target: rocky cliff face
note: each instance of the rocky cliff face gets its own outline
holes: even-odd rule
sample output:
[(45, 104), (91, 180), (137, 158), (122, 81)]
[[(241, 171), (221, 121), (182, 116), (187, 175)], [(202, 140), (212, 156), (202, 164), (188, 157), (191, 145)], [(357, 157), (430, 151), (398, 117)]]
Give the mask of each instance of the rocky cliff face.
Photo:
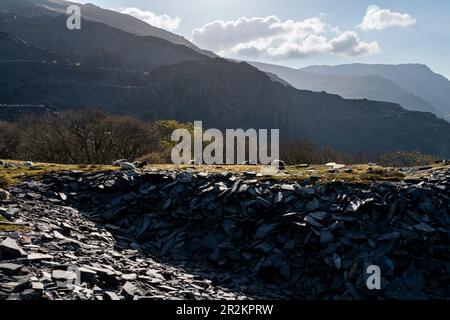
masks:
[[(232, 299), (250, 297), (262, 298), (339, 299), (448, 299), (449, 272), (450, 266), (448, 261), (450, 224), (449, 213), (449, 166), (404, 171), (421, 177), (395, 183), (354, 184), (346, 182), (322, 183), (313, 179), (301, 181), (264, 179), (251, 172), (236, 173), (226, 172), (209, 174), (191, 169), (183, 172), (154, 170), (86, 173), (76, 172), (51, 173), (38, 180), (31, 180), (11, 188), (12, 199), (0, 202), (0, 215), (9, 221), (5, 225), (20, 227), (16, 232), (0, 231), (0, 297), (12, 299), (166, 299), (170, 297), (189, 299), (216, 298)], [(373, 291), (366, 287), (367, 269), (371, 265), (379, 266), (382, 272), (381, 289)], [(83, 280), (76, 287), (68, 286), (77, 275), (75, 269)]]

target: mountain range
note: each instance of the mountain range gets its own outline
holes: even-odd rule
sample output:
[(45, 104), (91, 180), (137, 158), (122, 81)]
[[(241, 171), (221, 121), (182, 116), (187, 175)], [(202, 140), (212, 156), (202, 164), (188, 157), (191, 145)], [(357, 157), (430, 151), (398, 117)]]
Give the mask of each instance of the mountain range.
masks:
[(333, 66), (314, 66), (297, 69), (276, 65), (254, 62), (249, 62), (260, 70), (274, 74), (296, 88), (317, 91), (323, 91), (340, 95), (345, 98), (354, 99), (365, 99), (398, 103), (403, 107), (409, 110), (429, 112), (450, 121), (450, 82), (444, 77), (435, 73), (426, 66), (419, 64), (385, 65), (354, 64)]
[[(236, 62), (219, 58), (192, 46), (153, 35), (139, 35), (126, 28), (112, 25), (117, 19), (109, 18), (107, 10), (103, 11), (108, 22), (91, 19), (82, 20), (82, 30), (69, 31), (65, 26), (65, 16), (39, 5), (33, 15), (29, 13), (30, 7), (44, 2), (59, 3), (63, 1), (25, 0), (0, 0), (0, 119), (2, 115), (2, 106), (21, 105), (40, 105), (57, 110), (95, 106), (114, 113), (135, 115), (146, 120), (171, 119), (186, 121), (203, 120), (205, 127), (226, 128), (280, 128), (282, 138), (307, 138), (322, 145), (328, 145), (350, 153), (404, 150), (417, 150), (446, 157), (450, 156), (450, 124), (428, 112), (408, 111), (398, 104), (364, 99), (345, 99), (337, 95), (297, 89), (290, 85), (276, 72), (268, 74), (245, 62)], [(139, 25), (135, 18), (126, 16), (134, 21), (131, 25)], [(312, 74), (320, 74), (316, 69), (307, 71)], [(120, 13), (111, 11), (113, 17)]]

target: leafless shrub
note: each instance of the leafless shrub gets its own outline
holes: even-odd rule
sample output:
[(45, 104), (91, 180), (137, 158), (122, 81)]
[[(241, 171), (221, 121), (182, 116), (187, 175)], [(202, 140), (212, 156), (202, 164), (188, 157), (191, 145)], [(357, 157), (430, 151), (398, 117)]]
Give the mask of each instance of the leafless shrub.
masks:
[(19, 143), (20, 139), (19, 131), (17, 133), (16, 127), (12, 124), (4, 122), (0, 122), (0, 157), (6, 159), (14, 158), (14, 157), (17, 152), (17, 147)]
[(170, 150), (166, 151), (154, 151), (146, 154), (138, 158), (137, 157), (137, 161), (142, 162), (146, 162), (150, 164), (165, 164), (170, 163), (171, 159), (170, 158)]
[(330, 147), (322, 147), (306, 139), (298, 139), (296, 140), (292, 140), (280, 145), (280, 156), (286, 163), (291, 165), (304, 163), (313, 164), (320, 164), (332, 161), (335, 162), (351, 163), (355, 160), (353, 157)]
[(134, 158), (156, 149), (158, 139), (151, 124), (146, 123), (131, 117), (111, 115), (96, 109), (86, 109), (79, 111), (70, 111), (55, 115), (48, 115), (44, 117), (28, 117), (17, 124), (22, 134), (18, 153), (21, 158), (35, 161), (88, 164), (100, 164), (110, 163), (116, 159), (123, 158)]
[(436, 157), (426, 154), (424, 154), (419, 151), (407, 152), (400, 151), (394, 152), (380, 154), (377, 158), (377, 163), (384, 166), (399, 167), (403, 167), (424, 166), (433, 164), (440, 159)]

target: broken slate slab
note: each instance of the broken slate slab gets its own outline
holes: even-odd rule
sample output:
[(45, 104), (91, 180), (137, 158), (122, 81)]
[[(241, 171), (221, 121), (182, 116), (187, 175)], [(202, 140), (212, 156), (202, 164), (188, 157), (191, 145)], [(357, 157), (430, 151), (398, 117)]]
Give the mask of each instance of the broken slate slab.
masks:
[(436, 229), (429, 225), (423, 222), (421, 223), (416, 225), (413, 227), (417, 230), (428, 233), (432, 233), (436, 231)]
[(10, 263), (1, 263), (0, 266), (0, 271), (7, 275), (11, 275), (19, 273), (20, 269), (24, 266), (20, 264)]
[(260, 226), (256, 232), (256, 237), (259, 239), (266, 237), (276, 226), (276, 224), (264, 224)]
[(36, 253), (32, 253), (27, 255), (27, 259), (30, 261), (50, 260), (52, 260), (54, 257), (52, 255)]
[(125, 283), (122, 289), (123, 293), (129, 297), (129, 298), (133, 298), (135, 296), (139, 294), (139, 289), (132, 283), (128, 281), (128, 282)]
[(103, 296), (103, 298), (104, 300), (115, 301), (121, 300), (120, 296), (119, 296), (114, 292), (110, 291), (106, 291)]
[(5, 240), (0, 243), (0, 250), (4, 256), (17, 257), (21, 257), (25, 255), (26, 254), (23, 250), (17, 243), (16, 241), (10, 238), (6, 238)]
[(54, 270), (52, 273), (52, 278), (56, 280), (72, 280), (76, 278), (76, 276), (75, 272), (69, 271), (58, 270)]

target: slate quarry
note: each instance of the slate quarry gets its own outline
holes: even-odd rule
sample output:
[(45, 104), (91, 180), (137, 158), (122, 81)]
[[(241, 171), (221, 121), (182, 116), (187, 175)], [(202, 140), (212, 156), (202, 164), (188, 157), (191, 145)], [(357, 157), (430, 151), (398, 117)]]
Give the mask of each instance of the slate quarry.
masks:
[[(313, 178), (299, 181), (262, 178), (253, 172), (229, 172), (213, 173), (199, 172), (194, 168), (181, 171), (166, 171), (151, 169), (87, 173), (75, 171), (48, 173), (41, 178), (10, 187), (11, 199), (0, 201), (0, 222), (21, 228), (16, 231), (0, 231), (0, 299), (95, 299), (99, 300), (154, 299), (318, 299), (322, 300), (373, 299), (450, 299), (450, 167), (429, 168), (421, 179), (396, 182), (353, 183), (343, 181), (321, 182)], [(367, 286), (367, 267), (377, 265), (381, 272), (381, 290), (370, 290)]]

